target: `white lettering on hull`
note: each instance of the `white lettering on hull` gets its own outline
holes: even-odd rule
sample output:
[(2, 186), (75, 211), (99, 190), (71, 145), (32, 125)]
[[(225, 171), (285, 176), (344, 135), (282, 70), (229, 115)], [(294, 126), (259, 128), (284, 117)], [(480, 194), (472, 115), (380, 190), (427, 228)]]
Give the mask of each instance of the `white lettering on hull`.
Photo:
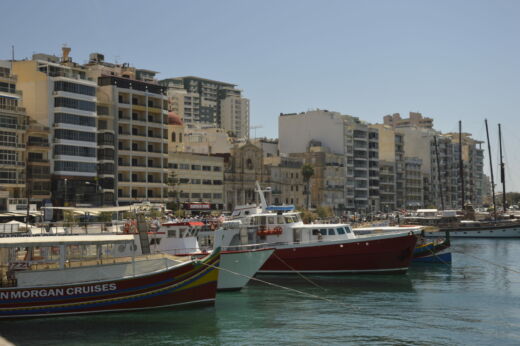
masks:
[(100, 284), (83, 286), (71, 287), (65, 289), (63, 288), (36, 289), (24, 290), (15, 290), (0, 292), (0, 300), (38, 298), (68, 296), (96, 293), (109, 292), (117, 290), (117, 283), (107, 283), (105, 284)]

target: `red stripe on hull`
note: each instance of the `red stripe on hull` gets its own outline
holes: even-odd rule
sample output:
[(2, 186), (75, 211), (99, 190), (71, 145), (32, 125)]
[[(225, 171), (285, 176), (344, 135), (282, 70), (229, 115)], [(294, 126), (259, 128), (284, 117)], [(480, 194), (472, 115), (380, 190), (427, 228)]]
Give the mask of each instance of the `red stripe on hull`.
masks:
[[(50, 315), (74, 314), (159, 308), (200, 302), (213, 303), (216, 296), (218, 270), (205, 265), (190, 262), (183, 265), (160, 272), (129, 278), (109, 281), (59, 286), (4, 289), (0, 290), (0, 317), (22, 317)], [(210, 265), (218, 265), (218, 255), (201, 262)], [(102, 292), (92, 290), (93, 285), (104, 288)], [(55, 296), (49, 296), (49, 291), (62, 293)], [(90, 292), (80, 291), (89, 287)], [(20, 293), (36, 293), (29, 296)], [(41, 295), (45, 291), (45, 296)]]
[(295, 271), (320, 272), (361, 272), (384, 271), (404, 271), (409, 266), (417, 239), (413, 234), (402, 237), (364, 241), (360, 240), (352, 243), (343, 243), (339, 242), (323, 244), (302, 245), (289, 248), (277, 249), (261, 268), (260, 273), (275, 272), (282, 272), (289, 273)]

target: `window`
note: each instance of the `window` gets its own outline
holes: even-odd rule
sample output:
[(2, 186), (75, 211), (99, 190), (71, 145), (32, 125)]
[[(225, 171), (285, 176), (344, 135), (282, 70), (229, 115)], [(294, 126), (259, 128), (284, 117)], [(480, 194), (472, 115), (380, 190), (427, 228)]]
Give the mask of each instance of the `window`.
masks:
[(62, 81), (58, 81), (54, 82), (54, 90), (58, 91), (62, 91), (80, 94), (92, 96), (95, 96), (96, 92), (96, 88), (92, 86), (90, 86), (68, 82)]
[(191, 183), (194, 184), (201, 184), (201, 180), (199, 179), (191, 179)]
[(190, 168), (188, 164), (181, 164), (183, 163), (179, 164), (179, 169), (188, 170), (190, 169), (188, 168)]
[(222, 199), (222, 194), (220, 193), (213, 193), (213, 198), (216, 199)]
[(345, 233), (345, 231), (343, 227), (339, 227), (337, 228), (336, 229), (336, 230), (339, 236), (340, 235), (344, 235)]
[(18, 120), (14, 117), (6, 116), (1, 116), (0, 119), (0, 127), (16, 129), (18, 124), (17, 121)]
[(327, 235), (327, 229), (321, 229), (319, 230), (321, 235)]
[(54, 170), (57, 171), (65, 171), (82, 172), (95, 173), (97, 168), (95, 163), (78, 162), (62, 161), (55, 161), (54, 166)]
[(0, 131), (0, 146), (5, 146), (16, 147), (17, 145), (17, 139), (16, 134), (17, 133), (13, 132)]
[(221, 171), (221, 167), (217, 166), (213, 166), (213, 171), (217, 172)]
[(96, 133), (92, 132), (87, 132), (79, 131), (64, 129), (58, 129), (56, 130), (55, 131), (55, 138), (61, 139), (74, 140), (80, 141), (95, 142), (96, 140)]
[(176, 142), (176, 134), (177, 133), (173, 132), (171, 134), (171, 140), (172, 142)]
[(55, 99), (54, 106), (57, 107), (63, 107), (81, 110), (85, 111), (94, 112), (96, 111), (96, 103), (94, 102), (87, 101), (68, 98), (62, 97), (56, 97)]
[(328, 229), (328, 235), (335, 235), (335, 233), (334, 229)]
[(201, 170), (201, 166), (199, 165), (191, 165), (191, 169), (194, 170)]
[(205, 171), (211, 171), (211, 166), (202, 166), (202, 170)]
[(2, 169), (0, 172), (0, 183), (5, 184), (16, 184), (17, 182), (17, 174), (16, 170)]
[(17, 156), (15, 151), (7, 150), (0, 150), (0, 164), (15, 165)]
[(56, 145), (54, 148), (54, 154), (57, 155), (66, 155), (77, 156), (92, 157), (96, 157), (96, 148), (84, 147), (71, 146), (65, 145)]
[(79, 125), (83, 126), (96, 127), (96, 117), (81, 116), (73, 114), (65, 113), (55, 113), (54, 123), (63, 123)]

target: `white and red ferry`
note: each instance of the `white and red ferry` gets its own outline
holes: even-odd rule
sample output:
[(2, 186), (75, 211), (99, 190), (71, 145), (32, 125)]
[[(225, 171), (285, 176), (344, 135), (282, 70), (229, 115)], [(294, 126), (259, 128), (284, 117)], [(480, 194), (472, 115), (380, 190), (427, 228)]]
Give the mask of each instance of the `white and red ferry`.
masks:
[(228, 247), (256, 244), (275, 248), (274, 253), (261, 268), (259, 273), (292, 273), (296, 271), (304, 273), (332, 274), (337, 273), (402, 273), (407, 270), (411, 261), (420, 229), (408, 228), (398, 232), (379, 234), (355, 235), (350, 225), (346, 224), (304, 224), (298, 212), (286, 211), (282, 208), (267, 207), (263, 192), (257, 184), (261, 205), (238, 208), (232, 215), (235, 219), (224, 222), (221, 244)]

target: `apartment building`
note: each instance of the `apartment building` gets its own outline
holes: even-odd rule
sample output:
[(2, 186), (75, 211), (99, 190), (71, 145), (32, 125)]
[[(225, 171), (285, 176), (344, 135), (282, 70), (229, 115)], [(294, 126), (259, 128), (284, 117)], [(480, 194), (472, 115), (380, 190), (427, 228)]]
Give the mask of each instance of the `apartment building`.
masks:
[(423, 117), (421, 113), (417, 112), (409, 112), (409, 118), (401, 118), (400, 113), (395, 113), (391, 115), (387, 115), (383, 117), (384, 124), (393, 128), (408, 127), (417, 127), (433, 129), (433, 119), (428, 117)]
[(51, 200), (51, 184), (50, 143), (49, 139), (50, 135), (50, 128), (42, 125), (35, 121), (29, 118), (26, 134), (27, 174), (27, 194), (31, 204), (34, 203), (37, 207), (41, 207), (45, 202)]
[(305, 187), (303, 180), (302, 169), (303, 162), (302, 158), (273, 156), (264, 157), (263, 162), (265, 167), (266, 177), (265, 184), (272, 188), (269, 197), (269, 203), (277, 205), (294, 205), (299, 208), (305, 206), (305, 197), (304, 193)]
[(242, 138), (249, 138), (249, 120), (250, 116), (249, 111), (250, 108), (248, 99), (242, 97), (241, 92), (234, 84), (197, 77), (191, 76), (164, 79), (159, 83), (168, 88), (168, 98), (170, 106), (170, 110), (177, 112), (181, 117), (186, 125), (194, 124), (210, 126), (224, 129), (230, 133), (233, 137)]
[(97, 171), (97, 141), (96, 83), (87, 77), (85, 68), (73, 62), (69, 56), (70, 48), (64, 47), (62, 57), (44, 54), (34, 54), (31, 60), (13, 61), (13, 73), (18, 77), (18, 85), (24, 96), (24, 105), (29, 116), (42, 126), (49, 127), (52, 140), (51, 147), (52, 199), (54, 205), (95, 205), (98, 200), (96, 181)]
[(317, 110), (307, 112), (287, 114), (281, 114), (279, 118), (279, 147), (280, 153), (306, 153), (311, 142), (320, 142), (322, 147), (327, 147), (330, 153), (344, 156), (344, 172), (345, 180), (342, 205), (345, 209), (353, 211), (363, 211), (367, 212), (379, 210), (379, 198), (378, 194), (379, 186), (379, 156), (378, 131), (369, 127), (366, 123), (355, 117), (325, 110)]
[(346, 159), (344, 155), (331, 152), (331, 150), (323, 145), (318, 141), (311, 141), (308, 151), (304, 153), (293, 153), (289, 156), (299, 158), (303, 160), (305, 164), (310, 164), (314, 170), (314, 174), (310, 180), (310, 207), (315, 208), (322, 206), (329, 207), (338, 212), (345, 210), (345, 196), (344, 192), (347, 178), (345, 174)]
[(419, 158), (412, 158), (406, 157), (404, 161), (404, 167), (405, 165), (404, 174), (404, 206), (408, 209), (415, 209), (420, 208), (424, 206), (423, 193), (423, 177), (421, 172), (421, 168), (422, 162)]
[(26, 158), (25, 149), (26, 145), (25, 140), (25, 132), (27, 124), (27, 118), (25, 109), (22, 105), (22, 93), (18, 90), (17, 77), (13, 75), (10, 62), (2, 61), (0, 64), (0, 185), (0, 211), (21, 211), (26, 210), (27, 205), (26, 194), (26, 176), (25, 172)]
[(173, 171), (175, 179), (175, 185), (170, 188), (172, 193), (170, 194), (171, 202), (175, 202), (177, 206), (187, 211), (193, 212), (200, 211), (206, 212), (223, 210), (224, 204), (224, 157), (197, 154), (177, 152), (169, 152), (169, 170)]
[(116, 64), (105, 62), (103, 54), (91, 53), (89, 63), (84, 66), (88, 69), (89, 76), (98, 82), (98, 106), (103, 110), (99, 125), (100, 138), (99, 149), (103, 154), (102, 168), (99, 173), (103, 186), (104, 196), (110, 195), (111, 191), (117, 191), (114, 198), (120, 206), (145, 201), (156, 203), (162, 203), (168, 195), (168, 106), (165, 87), (161, 86), (155, 78), (156, 71), (135, 68), (127, 64)]

